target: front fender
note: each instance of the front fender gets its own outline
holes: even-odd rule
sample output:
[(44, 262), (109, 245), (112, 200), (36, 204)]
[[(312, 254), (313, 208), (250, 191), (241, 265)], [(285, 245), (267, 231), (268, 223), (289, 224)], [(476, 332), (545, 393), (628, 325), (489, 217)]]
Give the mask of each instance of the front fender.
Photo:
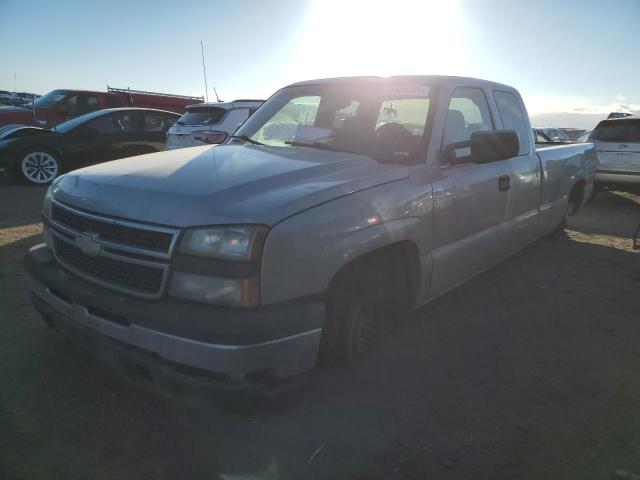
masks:
[(262, 303), (269, 304), (324, 292), (338, 271), (350, 262), (362, 255), (397, 242), (406, 241), (413, 243), (421, 255), (423, 246), (430, 244), (432, 229), (432, 210), (422, 207), (430, 202), (420, 202), (410, 195), (410, 188), (400, 189), (395, 185), (375, 188), (375, 195), (366, 191), (324, 204), (291, 217), (276, 225), (268, 234), (263, 251), (261, 293)]

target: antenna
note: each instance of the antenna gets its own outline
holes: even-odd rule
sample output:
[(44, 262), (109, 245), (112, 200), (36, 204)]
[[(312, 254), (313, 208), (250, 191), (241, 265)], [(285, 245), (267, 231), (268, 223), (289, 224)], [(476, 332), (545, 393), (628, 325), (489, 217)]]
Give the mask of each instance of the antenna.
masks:
[[(205, 86), (206, 101), (208, 102), (208, 90), (206, 73), (206, 69), (204, 55), (204, 51), (203, 42), (201, 39), (201, 50), (202, 56), (203, 70)], [(215, 86), (212, 86), (213, 89), (216, 97), (217, 102), (221, 101), (217, 93)]]
[(208, 90), (206, 73), (206, 69), (204, 55), (204, 51), (203, 42), (201, 39), (201, 47), (202, 59), (203, 69), (205, 88), (205, 92), (206, 100), (208, 103)]

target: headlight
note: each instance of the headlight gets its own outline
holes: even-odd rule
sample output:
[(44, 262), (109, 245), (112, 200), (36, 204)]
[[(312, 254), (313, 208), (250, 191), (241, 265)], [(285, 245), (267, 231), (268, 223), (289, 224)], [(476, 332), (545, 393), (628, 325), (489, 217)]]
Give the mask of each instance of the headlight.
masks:
[(223, 226), (217, 227), (198, 228), (187, 230), (180, 243), (180, 253), (231, 260), (254, 260), (260, 257), (263, 243), (267, 230), (264, 226)]
[(223, 278), (180, 272), (173, 272), (169, 294), (173, 296), (195, 301), (202, 302), (240, 306), (250, 306), (257, 305), (259, 300), (258, 285), (258, 279), (237, 279)]
[(52, 191), (53, 185), (50, 185), (46, 192), (43, 202), (42, 213), (48, 218), (50, 218), (51, 214), (52, 198)]

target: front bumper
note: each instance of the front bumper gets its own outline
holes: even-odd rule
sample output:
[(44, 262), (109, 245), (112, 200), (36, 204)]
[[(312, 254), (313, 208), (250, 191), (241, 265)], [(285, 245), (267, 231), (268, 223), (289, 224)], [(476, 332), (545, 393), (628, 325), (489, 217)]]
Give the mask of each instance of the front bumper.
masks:
[(152, 301), (126, 296), (89, 283), (69, 273), (57, 264), (50, 249), (43, 244), (30, 249), (25, 258), (25, 266), (29, 276), (29, 295), (35, 306), (55, 328), (71, 341), (133, 380), (131, 372), (147, 372), (141, 376), (159, 383), (174, 382), (177, 378), (190, 381), (204, 378), (212, 386), (224, 389), (253, 388), (299, 374), (313, 368), (318, 351), (324, 317), (324, 303), (318, 300), (295, 302), (276, 306), (247, 309), (218, 307), (168, 298)]

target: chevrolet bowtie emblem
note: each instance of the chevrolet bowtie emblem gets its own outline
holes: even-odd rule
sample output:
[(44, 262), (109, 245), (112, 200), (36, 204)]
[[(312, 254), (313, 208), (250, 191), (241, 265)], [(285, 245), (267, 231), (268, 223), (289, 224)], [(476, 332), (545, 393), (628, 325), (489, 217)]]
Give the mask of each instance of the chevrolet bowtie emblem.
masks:
[(101, 245), (96, 241), (98, 236), (97, 234), (89, 234), (87, 235), (81, 235), (77, 237), (74, 242), (76, 247), (80, 248), (83, 253), (88, 256), (93, 257), (97, 256), (101, 250)]

